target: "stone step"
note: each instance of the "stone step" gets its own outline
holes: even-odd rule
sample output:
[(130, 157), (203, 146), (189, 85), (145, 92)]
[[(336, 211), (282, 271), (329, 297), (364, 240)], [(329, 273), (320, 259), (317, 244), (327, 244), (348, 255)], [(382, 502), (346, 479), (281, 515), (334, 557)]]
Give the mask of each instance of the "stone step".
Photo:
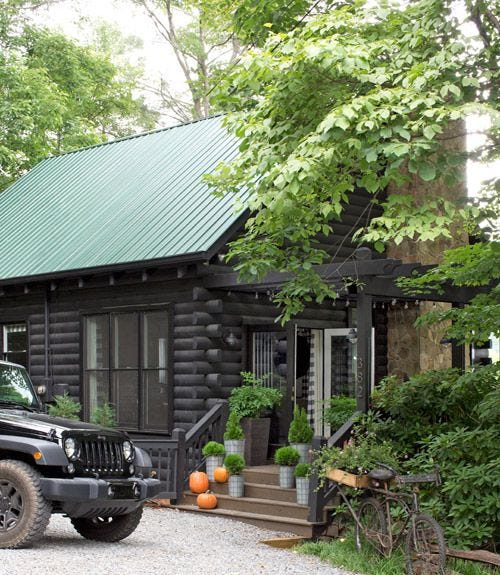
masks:
[(211, 510), (202, 510), (193, 505), (186, 505), (182, 504), (174, 507), (179, 510), (197, 513), (202, 513), (220, 516), (228, 519), (237, 520), (274, 531), (290, 533), (306, 537), (312, 537), (315, 535), (314, 530), (315, 525), (303, 519), (291, 518), (282, 518), (271, 515), (265, 514), (252, 513), (241, 511), (218, 508)]
[[(218, 499), (218, 509), (252, 513), (262, 515), (273, 516), (280, 520), (289, 518), (306, 520), (308, 516), (309, 510), (307, 506), (301, 506), (296, 503), (249, 497), (245, 490), (245, 497), (231, 497), (227, 495), (220, 494), (216, 494)], [(182, 505), (191, 505), (195, 506), (197, 495), (188, 491), (184, 493)]]
[[(284, 501), (293, 503), (296, 502), (296, 489), (287, 489), (274, 485), (255, 483), (251, 483), (245, 482), (245, 496), (260, 499), (267, 499), (275, 501)], [(210, 490), (217, 494), (228, 495), (228, 483), (223, 484), (215, 482), (210, 482)]]

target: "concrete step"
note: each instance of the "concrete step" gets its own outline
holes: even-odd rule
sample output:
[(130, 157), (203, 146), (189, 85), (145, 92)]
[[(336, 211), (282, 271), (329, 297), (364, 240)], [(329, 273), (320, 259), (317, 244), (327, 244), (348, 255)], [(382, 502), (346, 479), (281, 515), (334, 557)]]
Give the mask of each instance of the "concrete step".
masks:
[[(291, 518), (305, 520), (307, 519), (309, 510), (307, 506), (302, 506), (292, 502), (280, 501), (274, 501), (267, 499), (248, 497), (245, 486), (245, 497), (232, 497), (222, 494), (216, 494), (218, 499), (218, 509), (231, 510), (241, 512), (245, 512), (262, 515), (273, 516), (279, 519), (286, 519)], [(195, 506), (197, 495), (188, 491), (189, 492), (185, 492), (181, 505), (191, 505)]]
[(241, 511), (219, 508), (211, 510), (202, 510), (194, 505), (181, 504), (174, 508), (184, 511), (196, 513), (202, 513), (220, 516), (228, 519), (237, 520), (274, 531), (292, 533), (306, 537), (314, 537), (314, 525), (303, 519), (291, 518), (282, 518), (271, 515), (265, 514), (252, 513)]
[[(285, 489), (275, 485), (245, 482), (245, 496), (260, 499), (267, 499), (275, 501), (282, 501), (294, 503), (296, 502), (296, 489)], [(217, 494), (227, 495), (228, 491), (228, 483), (223, 484), (215, 482), (210, 482), (210, 490)]]

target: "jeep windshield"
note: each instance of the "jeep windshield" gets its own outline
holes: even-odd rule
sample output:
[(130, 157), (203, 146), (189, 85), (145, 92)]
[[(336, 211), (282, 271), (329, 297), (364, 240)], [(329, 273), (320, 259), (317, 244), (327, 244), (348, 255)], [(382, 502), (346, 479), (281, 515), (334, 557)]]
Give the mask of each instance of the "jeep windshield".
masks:
[(0, 408), (7, 408), (11, 407), (31, 410), (39, 408), (39, 404), (28, 375), (24, 368), (14, 365), (0, 363)]

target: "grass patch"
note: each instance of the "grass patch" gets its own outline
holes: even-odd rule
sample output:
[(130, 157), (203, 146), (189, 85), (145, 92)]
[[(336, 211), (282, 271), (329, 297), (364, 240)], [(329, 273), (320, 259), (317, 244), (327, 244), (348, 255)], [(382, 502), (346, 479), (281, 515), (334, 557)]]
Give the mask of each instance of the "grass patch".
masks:
[[(382, 557), (367, 549), (357, 552), (353, 535), (349, 535), (344, 538), (335, 539), (328, 542), (308, 542), (296, 547), (297, 552), (316, 556), (322, 560), (335, 566), (362, 575), (401, 575), (406, 572), (405, 561), (400, 549), (396, 550), (389, 558)], [(495, 569), (475, 562), (452, 559), (447, 560), (447, 572), (451, 575), (491, 575), (495, 574)]]

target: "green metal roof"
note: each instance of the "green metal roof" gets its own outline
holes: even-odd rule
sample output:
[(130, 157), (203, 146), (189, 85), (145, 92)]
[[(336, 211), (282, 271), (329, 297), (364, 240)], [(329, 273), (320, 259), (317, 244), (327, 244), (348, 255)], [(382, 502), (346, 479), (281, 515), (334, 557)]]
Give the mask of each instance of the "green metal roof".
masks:
[(237, 153), (237, 142), (222, 128), (220, 116), (126, 138), (50, 158), (39, 164), (0, 195), (0, 280), (52, 274), (60, 272), (158, 259), (207, 252), (237, 220), (232, 197), (215, 198), (200, 177), (210, 171), (222, 160), (234, 157)]

